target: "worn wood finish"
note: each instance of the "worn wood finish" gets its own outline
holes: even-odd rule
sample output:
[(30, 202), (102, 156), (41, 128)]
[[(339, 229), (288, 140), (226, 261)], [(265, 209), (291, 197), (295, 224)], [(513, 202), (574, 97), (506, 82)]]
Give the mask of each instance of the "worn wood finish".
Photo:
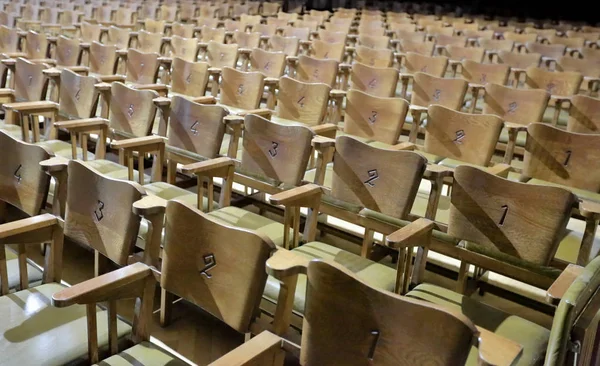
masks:
[(598, 61), (586, 59), (581, 59), (573, 57), (567, 56), (561, 56), (557, 61), (557, 71), (567, 71), (578, 72), (585, 76), (596, 78), (600, 78), (600, 64)]
[(263, 50), (255, 47), (250, 54), (250, 71), (255, 71), (262, 72), (266, 77), (279, 78), (283, 75), (286, 65), (286, 54), (283, 52), (272, 52)]
[(411, 101), (412, 105), (427, 107), (433, 104), (438, 104), (456, 110), (460, 110), (466, 93), (468, 84), (465, 80), (459, 79), (445, 79), (440, 77), (436, 77), (422, 72), (416, 72), (414, 76), (413, 91)]
[(126, 74), (126, 80), (128, 83), (139, 84), (152, 84), (156, 82), (160, 65), (159, 57), (159, 53), (145, 53), (132, 48), (127, 51)]
[(335, 60), (325, 59), (318, 59), (302, 55), (298, 59), (298, 63), (296, 71), (296, 78), (301, 81), (311, 83), (325, 83), (331, 87), (335, 86), (339, 62)]
[(128, 137), (140, 137), (149, 135), (151, 133), (156, 111), (156, 107), (152, 99), (159, 97), (157, 92), (150, 90), (139, 90), (131, 88), (120, 82), (114, 82), (111, 86), (110, 99), (111, 97), (110, 106), (109, 126), (117, 135), (122, 134)]
[(350, 76), (351, 87), (354, 89), (360, 90), (374, 96), (385, 97), (391, 97), (395, 96), (399, 76), (396, 68), (381, 68), (373, 67), (357, 62), (353, 64)]
[[(171, 45), (171, 57), (175, 58), (179, 58), (189, 62), (194, 62), (197, 60), (198, 52), (199, 48), (198, 47), (197, 39), (193, 38), (183, 38), (174, 34), (171, 38), (170, 47)], [(177, 70), (173, 70), (174, 73)]]
[(117, 46), (113, 45), (105, 45), (95, 41), (90, 44), (89, 71), (91, 74), (104, 75), (112, 75), (116, 73), (117, 59)]
[(407, 101), (401, 98), (388, 98), (373, 96), (358, 90), (350, 90), (347, 95), (346, 109), (344, 121), (344, 132), (353, 135), (382, 142), (393, 145), (397, 143), (402, 129), (409, 105)]
[(197, 97), (204, 96), (208, 82), (209, 76), (208, 70), (209, 66), (207, 62), (191, 62), (177, 57), (173, 59), (171, 79), (171, 92), (178, 93), (193, 97)]
[(311, 143), (314, 133), (307, 127), (299, 125), (281, 125), (258, 116), (250, 114), (245, 117), (244, 126), (241, 165), (242, 171), (254, 175), (266, 177), (293, 186), (299, 185), (304, 175), (311, 153)]
[[(336, 264), (314, 260), (308, 264), (307, 296), (302, 337), (302, 343), (300, 363), (304, 365), (321, 364), (369, 364), (374, 358), (381, 365), (408, 365), (424, 363), (441, 364), (464, 363), (472, 345), (477, 343), (478, 332), (473, 324), (464, 316), (450, 312), (438, 306), (385, 292), (369, 286), (360, 280), (348, 270)], [(438, 326), (437, 336), (433, 337), (427, 332), (421, 332), (424, 319)], [(355, 319), (352, 327), (339, 327), (348, 319)], [(402, 313), (401, 327), (398, 322), (389, 321)]]
[(217, 68), (221, 68), (228, 67), (235, 68), (237, 62), (238, 56), (238, 44), (226, 44), (220, 43), (213, 41), (209, 41), (207, 49), (207, 56), (206, 60), (211, 67)]
[(504, 39), (502, 40), (498, 39), (494, 39), (478, 38), (477, 42), (479, 46), (483, 48), (487, 51), (499, 52), (500, 51), (512, 52), (514, 48), (515, 42), (512, 40)]
[(597, 169), (592, 168), (597, 164), (600, 141), (600, 136), (593, 134), (584, 134), (569, 132), (544, 124), (536, 123), (527, 126), (528, 136), (526, 144), (523, 173), (525, 176), (600, 193), (600, 176)]
[(237, 108), (250, 110), (258, 108), (263, 94), (264, 86), (264, 80), (265, 76), (260, 72), (242, 72), (230, 67), (224, 67), (222, 71), (222, 80), (220, 93), (220, 103)]
[(15, 72), (13, 76), (14, 80), (14, 96), (16, 101), (35, 101), (42, 100), (48, 85), (48, 81), (43, 72), (43, 70), (47, 69), (48, 65), (41, 63), (34, 63), (22, 58), (18, 58), (15, 67)]
[(45, 35), (32, 31), (28, 31), (25, 40), (25, 47), (24, 49), (29, 59), (46, 59), (48, 55), (48, 51), (49, 43)]
[(579, 133), (591, 133), (596, 134), (600, 133), (600, 99), (581, 95), (576, 95), (571, 98), (571, 106), (569, 110), (569, 119), (567, 123), (567, 131)]
[(468, 82), (473, 83), (486, 85), (489, 84), (497, 84), (502, 86), (507, 84), (510, 70), (509, 66), (505, 64), (486, 64), (470, 60), (464, 60), (462, 63), (462, 75)]
[(504, 122), (497, 116), (492, 115), (463, 113), (440, 105), (431, 105), (428, 109), (428, 121), (425, 127), (426, 131), (424, 145), (424, 149), (429, 153), (462, 161), (471, 164), (483, 166), (489, 166), (492, 157)]
[(80, 48), (80, 42), (77, 40), (68, 38), (63, 36), (59, 36), (57, 40), (57, 44), (55, 57), (57, 66), (63, 66), (68, 67), (73, 66), (77, 66), (79, 62)]
[(315, 58), (320, 59), (330, 59), (335, 60), (339, 62), (343, 62), (345, 55), (345, 43), (340, 42), (338, 43), (333, 43), (322, 41), (317, 39), (312, 41), (310, 51), (310, 55)]
[(408, 52), (406, 55), (404, 65), (408, 73), (413, 73), (420, 72), (439, 77), (443, 77), (445, 73), (448, 66), (448, 58), (443, 56), (435, 56), (435, 57), (423, 55), (418, 53)]
[(541, 89), (545, 90), (552, 95), (565, 96), (570, 96), (577, 93), (584, 77), (578, 72), (570, 72), (566, 71), (562, 72), (554, 72), (535, 67), (528, 67), (526, 73), (526, 80), (525, 82), (528, 88), (535, 89)]
[[(455, 169), (448, 228), (448, 234), (480, 245), (491, 251), (504, 253), (539, 265), (548, 265), (553, 257), (564, 232), (576, 197), (567, 190), (555, 187), (530, 185), (504, 179), (469, 166), (460, 166)], [(532, 210), (537, 215), (531, 215)]]
[(371, 48), (361, 45), (356, 46), (355, 53), (355, 61), (374, 67), (391, 67), (393, 60), (393, 54), (392, 50), (388, 49), (375, 49)]
[(498, 52), (498, 62), (503, 63), (508, 65), (512, 68), (525, 69), (532, 66), (536, 67), (540, 65), (542, 55), (538, 53), (525, 53), (511, 52), (502, 50)]
[(315, 126), (321, 124), (324, 119), (328, 104), (331, 89), (327, 84), (321, 83), (310, 83), (302, 82), (285, 76), (280, 79), (279, 86), (279, 92), (277, 96), (277, 117), (299, 122), (311, 126)]
[(496, 115), (508, 122), (526, 125), (532, 122), (537, 122), (542, 121), (543, 115), (548, 103), (550, 96), (545, 90), (533, 89), (519, 89), (490, 83), (485, 86), (483, 113)]
[(83, 76), (64, 68), (60, 77), (59, 104), (59, 112), (71, 118), (90, 118), (95, 116), (98, 98), (98, 93), (94, 87), (97, 82), (96, 78), (89, 76)]
[(277, 35), (270, 37), (268, 44), (268, 49), (273, 52), (282, 52), (288, 56), (295, 56), (298, 54), (299, 46), (299, 39), (296, 37), (287, 37)]

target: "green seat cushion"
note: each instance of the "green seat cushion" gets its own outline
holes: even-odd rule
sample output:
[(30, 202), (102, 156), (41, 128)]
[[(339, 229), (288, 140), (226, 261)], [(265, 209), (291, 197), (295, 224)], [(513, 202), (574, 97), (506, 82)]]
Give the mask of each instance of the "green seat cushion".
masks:
[[(310, 242), (292, 250), (295, 253), (311, 259), (324, 259), (337, 262), (356, 274), (359, 278), (371, 286), (384, 290), (393, 291), (396, 283), (396, 270), (379, 263), (370, 260), (327, 244), (319, 242)], [(298, 313), (303, 314), (305, 305), (306, 287), (306, 275), (298, 275), (298, 282), (295, 294), (293, 310)], [(280, 285), (279, 281), (269, 275), (263, 296), (269, 301), (276, 302), (278, 297)]]
[(102, 361), (97, 364), (99, 366), (129, 366), (133, 365), (138, 366), (183, 366), (188, 364), (186, 363), (159, 347), (149, 342), (143, 342)]
[(532, 178), (526, 183), (540, 185), (557, 187), (569, 190), (579, 197), (591, 201), (600, 202), (600, 193), (595, 192), (582, 189), (575, 188), (568, 186), (556, 183), (546, 181), (534, 178)]
[(0, 130), (5, 133), (18, 140), (23, 140), (23, 137), (22, 130), (21, 126), (12, 124), (7, 124), (3, 121), (0, 121)]
[[(0, 343), (1, 363), (9, 365), (63, 365), (82, 358), (87, 358), (87, 329), (86, 306), (82, 305), (75, 305), (63, 308), (57, 308), (51, 305), (52, 294), (66, 287), (54, 282), (0, 297), (0, 314), (4, 314), (0, 323)], [(103, 347), (108, 344), (107, 315), (106, 311), (97, 306), (98, 346)], [(117, 334), (119, 338), (129, 334), (132, 328), (121, 320), (117, 320)]]
[[(238, 227), (255, 231), (266, 236), (272, 240), (275, 245), (279, 246), (283, 246), (284, 229), (284, 225), (261, 215), (233, 206), (229, 206), (209, 212), (209, 215), (216, 220), (228, 225)], [(290, 228), (290, 240), (292, 231)]]
[[(321, 185), (327, 188), (331, 188), (332, 186), (333, 168), (333, 163), (330, 163), (326, 165), (326, 170), (323, 184)], [(316, 168), (314, 169), (307, 170), (304, 176), (304, 180), (310, 182), (314, 182), (314, 181), (316, 174)]]
[[(527, 132), (526, 131), (522, 131), (517, 134), (516, 145), (521, 147), (525, 147), (526, 140), (527, 136)], [(503, 128), (499, 137), (499, 142), (507, 144), (506, 143), (508, 142), (509, 138), (508, 130), (505, 128)]]
[[(426, 211), (428, 205), (429, 199), (429, 191), (425, 192), (419, 190), (416, 197), (410, 212), (416, 216), (425, 217)], [(447, 224), (449, 220), (450, 201), (450, 197), (442, 195), (439, 200), (436, 214), (435, 221)]]
[[(128, 180), (128, 169), (127, 167), (112, 161), (103, 159), (97, 159), (93, 160), (85, 161), (84, 164), (90, 167), (111, 178), (124, 180)], [(136, 170), (134, 170), (134, 181), (139, 182), (139, 172)], [(150, 176), (144, 173), (144, 182), (151, 182)]]
[[(53, 152), (57, 156), (63, 157), (67, 159), (72, 159), (72, 147), (71, 143), (65, 141), (57, 140), (45, 140), (35, 144), (43, 147), (48, 150)], [(83, 159), (83, 153), (81, 148), (77, 146), (77, 159)], [(94, 154), (88, 151), (87, 156), (87, 160), (94, 160)]]
[[(475, 300), (441, 287), (429, 284), (421, 284), (407, 294), (407, 296), (434, 303), (459, 312), (470, 318), (473, 323), (498, 335), (512, 340), (523, 346), (523, 352), (515, 365), (531, 365), (538, 364), (543, 361), (550, 334), (548, 329), (520, 317), (508, 314), (500, 310)], [(473, 346), (466, 365), (478, 365), (478, 350)]]
[[(9, 289), (14, 289), (19, 287), (20, 283), (18, 259), (17, 254), (5, 247), (6, 258), (6, 262), (8, 277), (8, 283)], [(27, 263), (27, 269), (28, 281), (30, 286), (35, 284), (42, 280), (43, 273), (37, 268)]]

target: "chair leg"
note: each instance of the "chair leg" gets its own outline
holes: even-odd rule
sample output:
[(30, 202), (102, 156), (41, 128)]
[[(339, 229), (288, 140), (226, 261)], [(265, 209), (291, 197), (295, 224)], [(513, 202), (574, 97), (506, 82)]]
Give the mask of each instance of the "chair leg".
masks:
[(468, 275), (469, 263), (465, 262), (466, 261), (461, 261), (461, 264), (458, 276), (456, 291), (457, 292), (461, 294), (464, 294), (466, 290), (467, 281), (468, 279)]
[(161, 296), (160, 319), (160, 323), (161, 327), (166, 327), (171, 323), (172, 317), (172, 310), (174, 298), (173, 294), (161, 288)]

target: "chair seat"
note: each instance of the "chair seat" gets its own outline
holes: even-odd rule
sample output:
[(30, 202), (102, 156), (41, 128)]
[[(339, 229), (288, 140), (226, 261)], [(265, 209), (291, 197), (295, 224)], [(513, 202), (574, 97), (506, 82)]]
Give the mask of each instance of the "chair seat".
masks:
[(188, 364), (186, 363), (161, 348), (149, 342), (142, 342), (120, 353), (99, 362), (98, 366), (124, 366), (128, 365), (145, 366), (183, 366)]
[[(517, 134), (516, 145), (517, 146), (521, 147), (525, 147), (527, 135), (527, 131), (522, 131)], [(509, 137), (508, 130), (505, 128), (503, 128), (499, 137), (498, 141), (505, 144), (508, 143)]]
[[(371, 286), (384, 290), (393, 291), (395, 286), (396, 278), (396, 273), (395, 269), (332, 246), (321, 242), (310, 242), (292, 250), (295, 253), (313, 259), (324, 259), (334, 261), (345, 267), (354, 273), (362, 280)], [(303, 314), (305, 306), (306, 286), (306, 275), (298, 275), (298, 282), (295, 294), (293, 310), (298, 313)], [(276, 303), (279, 294), (280, 282), (269, 275), (263, 296), (269, 301)]]
[(0, 121), (0, 130), (4, 132), (14, 138), (18, 140), (23, 140), (23, 137), (22, 130), (21, 126), (12, 124), (7, 124), (3, 121)]
[(557, 187), (569, 190), (579, 197), (587, 200), (596, 202), (600, 202), (600, 193), (595, 192), (582, 189), (575, 188), (568, 186), (556, 183), (546, 181), (534, 178), (532, 178), (526, 183), (532, 184)]
[[(555, 108), (554, 107), (549, 105), (546, 109), (543, 115), (543, 122), (547, 123), (551, 123), (555, 112)], [(557, 124), (559, 126), (567, 126), (568, 119), (569, 117), (568, 112), (569, 111), (562, 107)]]
[[(228, 206), (210, 212), (209, 216), (225, 224), (241, 228), (252, 230), (264, 235), (271, 239), (276, 246), (283, 246), (284, 229), (284, 225), (261, 215), (233, 206)], [(290, 228), (290, 240), (291, 238), (292, 231)]]
[[(122, 165), (112, 161), (103, 159), (98, 159), (94, 160), (85, 161), (84, 164), (98, 171), (102, 174), (111, 178), (123, 180), (128, 180), (128, 168)], [(134, 181), (139, 182), (139, 172), (136, 170), (134, 170)], [(151, 180), (150, 176), (144, 173), (144, 182), (150, 182)]]
[[(469, 318), (478, 326), (514, 341), (523, 346), (523, 352), (515, 365), (530, 365), (539, 364), (543, 361), (550, 335), (550, 330), (520, 317), (508, 314), (500, 310), (441, 287), (429, 284), (421, 284), (407, 294), (408, 296), (437, 304), (461, 313)], [(466, 364), (471, 365), (477, 365), (478, 355), (478, 350), (473, 346)]]
[[(73, 361), (87, 358), (87, 330), (86, 305), (75, 305), (63, 308), (56, 308), (51, 305), (51, 298), (54, 293), (66, 287), (54, 282), (0, 297), (0, 312), (3, 316), (0, 322), (0, 352), (2, 356), (2, 363), (12, 365), (64, 365)], [(108, 344), (107, 315), (106, 311), (97, 306), (98, 346), (103, 347)], [(119, 339), (131, 332), (131, 327), (121, 320), (117, 320), (117, 332)]]
[[(71, 143), (65, 141), (57, 140), (48, 140), (44, 141), (41, 141), (35, 144), (44, 148), (51, 151), (57, 156), (63, 157), (67, 159), (72, 159), (72, 147)], [(83, 159), (83, 151), (81, 147), (77, 147), (77, 159)], [(94, 154), (88, 151), (87, 156), (87, 160), (94, 160)]]
[[(8, 283), (9, 289), (14, 289), (19, 287), (20, 283), (18, 260), (17, 254), (5, 247), (6, 258), (6, 262), (8, 277)], [(27, 269), (28, 281), (30, 286), (38, 284), (42, 279), (43, 273), (37, 268), (27, 263)]]

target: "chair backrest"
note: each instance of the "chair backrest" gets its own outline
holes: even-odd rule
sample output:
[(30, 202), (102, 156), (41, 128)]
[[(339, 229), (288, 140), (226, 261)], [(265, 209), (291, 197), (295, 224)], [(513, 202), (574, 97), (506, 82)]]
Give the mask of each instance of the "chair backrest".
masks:
[(224, 43), (225, 39), (225, 28), (213, 28), (204, 24), (201, 29), (200, 41), (207, 43), (212, 41), (219, 43)]
[(131, 83), (140, 84), (152, 84), (156, 82), (160, 65), (159, 57), (159, 53), (145, 53), (132, 48), (130, 48), (127, 53), (126, 72), (126, 81)]
[(25, 52), (29, 59), (46, 59), (47, 55), (49, 43), (45, 34), (38, 33), (33, 31), (29, 31), (26, 36), (25, 47)]
[(18, 50), (19, 42), (19, 36), (16, 29), (12, 28), (2, 25), (0, 28), (0, 51), (4, 53), (16, 52)]
[(262, 3), (262, 7), (261, 14), (264, 16), (269, 16), (269, 17), (278, 15), (278, 11), (279, 12), (281, 8), (281, 4), (277, 3), (264, 2)]
[(469, 60), (464, 60), (462, 63), (462, 75), (469, 83), (488, 84), (493, 84), (506, 85), (510, 71), (510, 67), (505, 64), (486, 64)]
[(344, 132), (353, 135), (378, 141), (392, 145), (397, 143), (407, 114), (409, 105), (407, 101), (401, 98), (379, 97), (370, 95), (362, 91), (351, 89), (347, 94), (347, 98), (344, 122)]
[(527, 68), (525, 83), (529, 89), (541, 89), (545, 90), (552, 95), (567, 96), (577, 94), (584, 77), (579, 73), (566, 71), (562, 72), (554, 71), (549, 71), (541, 68), (533, 67)]
[(193, 62), (197, 60), (198, 52), (198, 46), (197, 39), (193, 38), (183, 38), (174, 34), (171, 38), (171, 50), (172, 52), (171, 57), (175, 58), (175, 57), (183, 59), (190, 62)]
[(14, 81), (15, 99), (18, 101), (38, 101), (44, 99), (48, 85), (48, 80), (42, 72), (49, 67), (48, 65), (39, 63), (33, 63), (23, 58), (17, 58), (15, 68)]
[(168, 130), (168, 143), (169, 151), (174, 151), (181, 154), (192, 154), (209, 159), (217, 157), (222, 143), (225, 131), (225, 125), (222, 120), (228, 113), (226, 109), (222, 107), (213, 105), (202, 105), (180, 96), (173, 96), (172, 98)]
[(347, 33), (345, 32), (340, 32), (330, 31), (323, 29), (319, 29), (318, 32), (318, 39), (324, 42), (329, 43), (342, 43), (346, 44), (347, 37)]
[(424, 32), (409, 32), (398, 30), (396, 32), (398, 39), (402, 41), (406, 41), (412, 43), (420, 43), (425, 42), (426, 37), (426, 33)]
[(404, 65), (408, 73), (413, 73), (420, 72), (439, 77), (444, 77), (449, 61), (447, 57), (443, 56), (436, 56), (434, 57), (412, 52), (407, 52)]
[(241, 23), (241, 22), (230, 19), (226, 19), (224, 22), (224, 26), (225, 30), (229, 32), (233, 32), (239, 30), (244, 31), (243, 26)]
[(375, 67), (391, 67), (393, 62), (393, 50), (385, 48), (375, 49), (367, 47), (368, 46), (358, 45), (355, 49), (355, 61)]
[(80, 48), (80, 42), (75, 39), (71, 39), (63, 36), (59, 36), (57, 40), (56, 55), (55, 57), (57, 66), (63, 66), (67, 67), (72, 66), (77, 66), (79, 62)]
[(504, 40), (494, 39), (478, 38), (478, 45), (486, 50), (492, 51), (496, 51), (496, 52), (500, 51), (513, 52), (515, 42), (512, 40)]
[(272, 52), (257, 48), (251, 50), (250, 59), (250, 70), (262, 72), (267, 77), (280, 78), (284, 73), (286, 65), (286, 54), (282, 52)]
[(331, 87), (335, 86), (339, 62), (335, 60), (325, 59), (317, 59), (309, 56), (301, 55), (298, 59), (296, 78), (300, 81), (311, 83), (325, 83)]
[(358, 39), (358, 44), (371, 48), (380, 49), (387, 49), (389, 45), (390, 39), (388, 36), (373, 36), (365, 34), (359, 34)]
[(188, 23), (179, 23), (177, 22), (172, 24), (171, 28), (171, 32), (172, 36), (178, 36), (184, 38), (193, 38), (194, 36), (194, 24)]
[(113, 26), (108, 28), (107, 39), (103, 44), (111, 45), (115, 45), (119, 49), (128, 49), (130, 41), (130, 37), (129, 30), (125, 28), (120, 28)]
[(54, 155), (42, 147), (17, 140), (0, 130), (0, 141), (4, 154), (0, 168), (0, 200), (13, 206), (30, 216), (38, 215), (46, 204), (46, 199), (50, 183), (50, 176), (41, 170), (39, 163), (52, 157)]
[(541, 122), (549, 100), (550, 96), (545, 90), (537, 89), (520, 89), (489, 83), (485, 87), (483, 114), (495, 114), (507, 122), (517, 123), (526, 125), (532, 122)]
[(129, 25), (133, 24), (133, 9), (122, 8), (118, 8), (114, 16), (115, 20), (116, 25)]
[(424, 149), (429, 153), (448, 158), (454, 159), (484, 167), (489, 165), (504, 123), (499, 117), (494, 115), (462, 113), (439, 105), (429, 105), (424, 145)]
[(460, 61), (468, 60), (480, 63), (482, 63), (485, 55), (485, 49), (477, 47), (467, 47), (452, 45), (448, 45), (446, 49), (447, 54), (450, 59)]
[(316, 31), (318, 30), (319, 26), (319, 22), (315, 20), (306, 20), (302, 19), (304, 20), (295, 21), (294, 23), (294, 27), (297, 28), (308, 28), (311, 32)]
[(569, 119), (567, 123), (567, 131), (579, 133), (591, 133), (596, 134), (600, 133), (600, 99), (582, 95), (576, 95), (571, 98), (571, 106), (569, 112)]
[(86, 76), (80, 75), (68, 69), (63, 69), (60, 78), (59, 105), (59, 113), (70, 119), (90, 118), (95, 116), (98, 99), (98, 93), (94, 86), (98, 82), (96, 78), (91, 76)]
[(163, 33), (152, 33), (143, 30), (138, 32), (138, 45), (137, 50), (141, 52), (150, 53), (161, 53), (162, 47), (162, 43)]
[(543, 44), (535, 42), (527, 42), (526, 47), (528, 52), (537, 53), (541, 54), (544, 57), (548, 57), (556, 59), (564, 55), (566, 50), (566, 46), (559, 44)]
[(163, 4), (159, 9), (159, 19), (170, 22), (172, 22), (176, 19), (177, 9), (178, 6), (176, 4), (172, 5)]
[(219, 19), (217, 18), (213, 18), (212, 16), (210, 17), (200, 17), (196, 18), (196, 22), (197, 26), (201, 28), (201, 32), (205, 30), (204, 29), (205, 25), (208, 29), (216, 29), (218, 25), (219, 21)]
[(86, 22), (81, 22), (80, 29), (80, 37), (82, 42), (89, 42), (87, 43), (95, 42), (100, 42), (100, 37), (102, 33), (102, 26), (99, 24), (93, 24)]
[(240, 168), (242, 172), (257, 176), (292, 186), (299, 185), (305, 173), (312, 150), (311, 143), (314, 133), (307, 127), (299, 125), (282, 125), (265, 119), (256, 115), (249, 114), (245, 118), (244, 125), (241, 164)]
[(301, 40), (307, 41), (309, 39), (311, 31), (310, 28), (305, 27), (303, 28), (296, 27), (290, 26), (288, 26), (283, 28), (283, 36), (288, 37), (295, 37)]
[(311, 83), (303, 82), (284, 76), (279, 80), (279, 92), (277, 96), (278, 103), (277, 106), (277, 113), (278, 117), (287, 119), (313, 126), (322, 123), (326, 113), (328, 104), (331, 87), (323, 83)]
[(506, 40), (510, 40), (518, 43), (524, 44), (530, 42), (532, 43), (537, 41), (537, 34), (533, 33), (521, 33), (523, 34), (512, 32), (504, 32), (502, 37)]
[(353, 64), (350, 77), (351, 87), (354, 89), (360, 90), (374, 96), (385, 97), (391, 97), (395, 95), (399, 77), (397, 69), (389, 67), (390, 68), (381, 68), (373, 67), (357, 62)]
[(533, 185), (511, 181), (470, 166), (460, 166), (455, 169), (451, 199), (448, 234), (461, 239), (495, 253), (501, 253), (536, 264), (548, 265), (553, 257), (566, 228), (572, 207), (576, 200), (576, 196), (567, 190), (556, 187)]
[(595, 62), (599, 62), (600, 58), (600, 49), (596, 49), (588, 47), (585, 47), (580, 51), (584, 59), (592, 59), (597, 61)]
[(235, 68), (237, 62), (238, 56), (238, 44), (226, 44), (210, 41), (207, 48), (207, 61), (210, 66), (218, 68), (229, 67)]
[(426, 73), (418, 72), (414, 74), (413, 92), (411, 99), (411, 104), (426, 107), (433, 104), (441, 105), (458, 111), (462, 106), (466, 92), (469, 84), (464, 80), (460, 79), (447, 79), (430, 75)]
[[(404, 297), (370, 286), (340, 265), (319, 260), (312, 260), (308, 266), (306, 305), (304, 314), (300, 363), (304, 365), (322, 364), (365, 365), (375, 361), (380, 365), (417, 364), (435, 364), (439, 365), (464, 364), (472, 345), (477, 344), (478, 332), (473, 324), (461, 314), (455, 313), (433, 304)], [(424, 331), (424, 322), (435, 325), (436, 331)], [(404, 314), (400, 323), (391, 321), (398, 314)]]
[(331, 59), (340, 62), (344, 61), (345, 53), (345, 43), (330, 43), (322, 41), (317, 39), (312, 41), (311, 48), (311, 56), (318, 59)]
[(454, 29), (451, 27), (445, 27), (438, 23), (439, 24), (425, 26), (426, 33), (433, 36), (437, 38), (439, 36), (445, 36), (450, 37), (454, 35)]
[(266, 36), (271, 37), (275, 35), (277, 31), (277, 26), (273, 24), (257, 24), (253, 26), (252, 30), (259, 33), (263, 36)]
[(240, 21), (242, 24), (244, 29), (248, 26), (252, 26), (253, 28), (254, 33), (256, 30), (254, 29), (255, 26), (260, 24), (262, 19), (263, 18), (259, 15), (255, 15), (243, 14), (240, 17)]
[(513, 68), (525, 69), (529, 67), (538, 67), (540, 64), (542, 55), (538, 53), (525, 53), (511, 52), (502, 50), (498, 52), (498, 62), (506, 64)]
[(583, 48), (585, 43), (585, 38), (581, 37), (558, 37), (557, 35), (553, 35), (548, 38), (550, 44), (556, 44), (565, 46), (569, 48), (578, 49)]
[(288, 56), (296, 56), (298, 52), (299, 46), (299, 39), (296, 37), (285, 37), (277, 35), (273, 35), (269, 40), (269, 50), (276, 52), (282, 52)]
[(148, 18), (144, 20), (144, 29), (146, 32), (155, 33), (163, 33), (165, 29), (165, 24), (167, 23), (163, 20), (157, 20), (149, 18)]
[(261, 34), (257, 32), (249, 32), (247, 33), (239, 30), (234, 32), (233, 38), (233, 42), (237, 44), (239, 48), (243, 48), (252, 49), (259, 47)]
[(93, 74), (104, 75), (111, 75), (115, 73), (117, 64), (117, 47), (113, 45), (108, 45), (102, 44), (96, 41), (93, 41), (90, 46), (89, 65), (89, 72)]
[(133, 213), (131, 209), (133, 203), (140, 199), (145, 193), (140, 185), (132, 181), (114, 179), (104, 176), (92, 168), (85, 165), (80, 160), (70, 160), (68, 166), (68, 188), (64, 229), (64, 235), (71, 240), (81, 245), (94, 249), (120, 266), (126, 265), (128, 257), (132, 252), (137, 238), (140, 221), (140, 216)]
[(209, 76), (208, 71), (209, 65), (205, 62), (192, 62), (176, 57), (173, 60), (171, 79), (171, 91), (177, 93), (193, 97), (197, 97), (204, 96), (208, 82)]
[(585, 76), (596, 78), (600, 78), (600, 63), (598, 60), (588, 59), (581, 59), (568, 56), (563, 56), (557, 60), (557, 71), (569, 71), (578, 72)]
[(220, 103), (237, 108), (246, 109), (254, 109), (259, 107), (260, 101), (263, 93), (264, 81), (265, 76), (260, 72), (247, 72), (239, 71), (233, 68), (227, 67), (223, 67), (222, 74)]
[(151, 90), (140, 90), (131, 88), (120, 82), (113, 82), (111, 86), (111, 96), (109, 122), (109, 128), (116, 134), (120, 136), (131, 137), (140, 137), (149, 135), (152, 129), (156, 112), (156, 108), (153, 99), (158, 97), (158, 93)]
[(528, 135), (525, 148), (523, 175), (551, 182), (600, 193), (600, 170), (596, 168), (600, 157), (600, 135), (568, 132), (546, 124), (535, 123), (528, 126)]
[(274, 25), (278, 28), (282, 29), (288, 26), (290, 21), (287, 19), (281, 19), (272, 17), (268, 17), (270, 18), (267, 18), (267, 24), (270, 25)]

